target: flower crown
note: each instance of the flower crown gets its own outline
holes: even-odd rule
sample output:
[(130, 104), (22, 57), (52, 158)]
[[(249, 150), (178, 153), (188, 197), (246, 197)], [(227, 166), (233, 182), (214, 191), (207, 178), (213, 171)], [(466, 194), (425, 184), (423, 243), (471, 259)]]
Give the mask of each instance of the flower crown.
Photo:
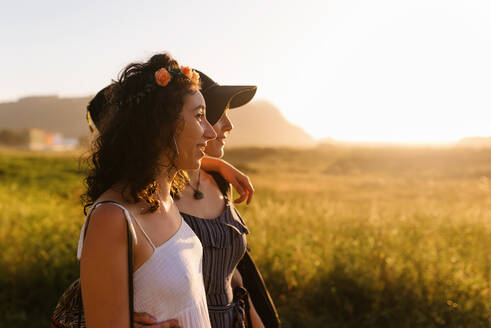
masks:
[[(131, 95), (127, 98), (126, 102), (132, 105), (136, 104), (138, 105), (143, 98), (149, 94), (152, 93), (156, 86), (166, 87), (170, 82), (174, 76), (180, 75), (185, 77), (189, 79), (194, 83), (198, 83), (200, 79), (199, 74), (188, 66), (181, 66), (180, 69), (176, 70), (167, 69), (163, 67), (156, 71), (154, 75), (155, 79), (155, 83), (148, 83), (144, 86), (143, 90), (135, 94)], [(119, 104), (122, 105), (122, 103)]]
[(155, 72), (155, 80), (158, 85), (162, 87), (166, 87), (171, 80), (172, 80), (173, 76), (180, 75), (184, 76), (189, 79), (194, 83), (198, 83), (200, 78), (199, 74), (188, 66), (181, 66), (179, 70), (168, 70), (164, 67)]

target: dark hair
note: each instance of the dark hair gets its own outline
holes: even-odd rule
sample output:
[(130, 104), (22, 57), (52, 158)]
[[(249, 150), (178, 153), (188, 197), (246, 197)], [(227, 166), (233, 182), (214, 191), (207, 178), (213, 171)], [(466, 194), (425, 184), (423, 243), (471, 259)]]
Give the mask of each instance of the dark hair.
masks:
[[(94, 141), (92, 153), (89, 158), (89, 173), (85, 180), (87, 187), (86, 193), (82, 195), (85, 210), (92, 205), (101, 194), (118, 183), (122, 183), (122, 198), (133, 204), (143, 199), (150, 207), (145, 211), (153, 212), (159, 208), (157, 177), (167, 170), (168, 175), (172, 169), (176, 169), (174, 162), (177, 156), (174, 137), (180, 132), (182, 125), (180, 115), (183, 105), (184, 96), (199, 89), (199, 84), (181, 74), (173, 74), (168, 86), (162, 87), (155, 83), (155, 72), (163, 67), (170, 71), (179, 71), (179, 64), (168, 53), (153, 55), (147, 62), (130, 64), (122, 72), (119, 77), (105, 92), (108, 107), (98, 125), (99, 135)], [(165, 155), (170, 161), (170, 166), (164, 166), (161, 161)]]

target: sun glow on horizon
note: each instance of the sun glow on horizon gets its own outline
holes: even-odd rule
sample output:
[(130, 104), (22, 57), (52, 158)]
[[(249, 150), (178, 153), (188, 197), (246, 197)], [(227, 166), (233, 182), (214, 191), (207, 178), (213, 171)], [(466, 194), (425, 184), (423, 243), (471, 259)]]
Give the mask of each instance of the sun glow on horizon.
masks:
[[(221, 84), (258, 84), (257, 99), (265, 99), (276, 105), (287, 119), (317, 139), (329, 137), (346, 141), (423, 143), (448, 143), (466, 137), (491, 135), (491, 22), (491, 2), (483, 0), (423, 0), (401, 1), (386, 0), (268, 1), (253, 0), (239, 3), (227, 1), (185, 2), (167, 3), (151, 0), (143, 8), (135, 2), (121, 0), (117, 5), (89, 0), (81, 6), (57, 0), (47, 5), (40, 3), (27, 7), (11, 2), (0, 15), (0, 28), (11, 31), (4, 38), (3, 60), (0, 64), (0, 99), (18, 99), (21, 95), (40, 94), (78, 95), (95, 93), (115, 78), (120, 70), (131, 61), (142, 60), (159, 51), (170, 51), (181, 63), (198, 68)], [(34, 53), (36, 65), (25, 65), (33, 61)], [(183, 20), (180, 13), (186, 13), (187, 20)], [(164, 33), (171, 30), (178, 33)]]
[(318, 21), (301, 43), (295, 53), (308, 67), (296, 66), (289, 68), (288, 73), (296, 81), (285, 89), (281, 85), (273, 91), (275, 101), (293, 123), (300, 126), (317, 139), (331, 137), (337, 140), (379, 142), (424, 143), (445, 143), (457, 141), (465, 137), (491, 135), (491, 78), (491, 33), (491, 3), (480, 1), (417, 0), (404, 2), (384, 0), (366, 2), (358, 1), (327, 1), (324, 21)]

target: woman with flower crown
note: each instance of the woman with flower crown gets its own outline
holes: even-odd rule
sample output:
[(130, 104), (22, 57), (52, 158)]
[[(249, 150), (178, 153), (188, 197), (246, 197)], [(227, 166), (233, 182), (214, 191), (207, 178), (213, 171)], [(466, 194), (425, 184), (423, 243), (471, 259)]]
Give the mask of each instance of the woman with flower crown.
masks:
[[(134, 251), (133, 262), (133, 291), (134, 311), (149, 313), (159, 321), (175, 318), (181, 327), (210, 327), (210, 323), (202, 274), (202, 245), (193, 231), (182, 218), (171, 196), (171, 183), (177, 171), (198, 169), (208, 141), (216, 138), (216, 133), (206, 119), (205, 101), (199, 90), (199, 74), (187, 67), (180, 67), (176, 61), (167, 54), (158, 54), (143, 63), (134, 63), (127, 66), (118, 79), (106, 92), (110, 108), (98, 126), (99, 133), (90, 160), (91, 168), (86, 179), (87, 190), (84, 196), (85, 206), (90, 209), (81, 232), (78, 254), (80, 261), (80, 278), (84, 313), (87, 327), (129, 327), (132, 314), (127, 313), (130, 305), (126, 228), (126, 223), (132, 237)], [(176, 321), (170, 321), (158, 327), (176, 326)]]

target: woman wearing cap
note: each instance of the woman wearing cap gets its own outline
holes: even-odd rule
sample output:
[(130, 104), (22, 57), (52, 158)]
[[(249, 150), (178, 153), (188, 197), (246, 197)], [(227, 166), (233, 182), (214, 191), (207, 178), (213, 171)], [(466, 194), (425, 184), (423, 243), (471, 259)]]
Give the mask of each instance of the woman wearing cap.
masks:
[[(178, 193), (176, 203), (183, 217), (199, 238), (203, 246), (203, 275), (211, 324), (213, 328), (242, 327), (265, 327), (270, 328), (279, 327), (279, 320), (277, 312), (262, 278), (247, 250), (245, 234), (248, 234), (248, 229), (230, 200), (230, 186), (221, 174), (203, 167), (199, 169), (187, 171), (187, 176), (177, 175), (180, 185), (184, 179), (185, 188)], [(205, 152), (208, 156), (219, 158), (223, 156), (225, 140), (233, 127), (228, 117), (228, 109), (244, 105), (252, 99), (256, 91), (256, 86), (220, 86), (200, 71), (201, 88), (207, 107), (206, 115), (217, 135), (216, 139), (208, 142)], [(147, 324), (157, 324), (157, 320), (144, 313), (137, 313), (138, 318), (142, 318), (141, 322)]]
[[(203, 246), (203, 274), (211, 323), (213, 328), (242, 327), (248, 325), (254, 328), (280, 326), (277, 313), (262, 279), (246, 250), (247, 246), (246, 236), (249, 232), (244, 222), (230, 200), (230, 185), (218, 172), (211, 172), (202, 168), (187, 171), (189, 177), (186, 187), (180, 193), (176, 203), (184, 219), (198, 236)], [(207, 106), (206, 116), (216, 133), (217, 138), (208, 142), (205, 152), (209, 157), (220, 158), (224, 155), (225, 141), (233, 126), (228, 116), (228, 109), (242, 106), (252, 99), (256, 91), (257, 86), (220, 86), (200, 71), (202, 85), (201, 90)], [(251, 289), (252, 302), (243, 286), (243, 285)], [(242, 270), (242, 277), (237, 268), (239, 263)]]
[[(129, 64), (110, 90), (111, 110), (99, 125), (99, 133), (91, 159), (92, 167), (86, 179), (87, 190), (84, 196), (85, 206), (91, 208), (81, 232), (78, 253), (80, 261), (80, 277), (84, 310), (87, 327), (129, 327), (132, 320), (131, 304), (134, 299), (134, 311), (147, 312), (158, 320), (177, 319), (181, 327), (210, 328), (201, 266), (202, 258), (202, 246), (192, 229), (182, 218), (170, 194), (171, 182), (177, 171), (183, 169), (198, 169), (208, 141), (215, 138), (216, 134), (206, 119), (204, 100), (199, 90), (199, 74), (187, 67), (180, 67), (174, 59), (165, 53), (153, 56), (148, 62)], [(134, 248), (132, 279), (128, 269), (126, 223), (132, 236)], [(166, 326), (175, 326), (176, 322), (168, 322)], [(132, 280), (134, 289), (128, 288)]]

